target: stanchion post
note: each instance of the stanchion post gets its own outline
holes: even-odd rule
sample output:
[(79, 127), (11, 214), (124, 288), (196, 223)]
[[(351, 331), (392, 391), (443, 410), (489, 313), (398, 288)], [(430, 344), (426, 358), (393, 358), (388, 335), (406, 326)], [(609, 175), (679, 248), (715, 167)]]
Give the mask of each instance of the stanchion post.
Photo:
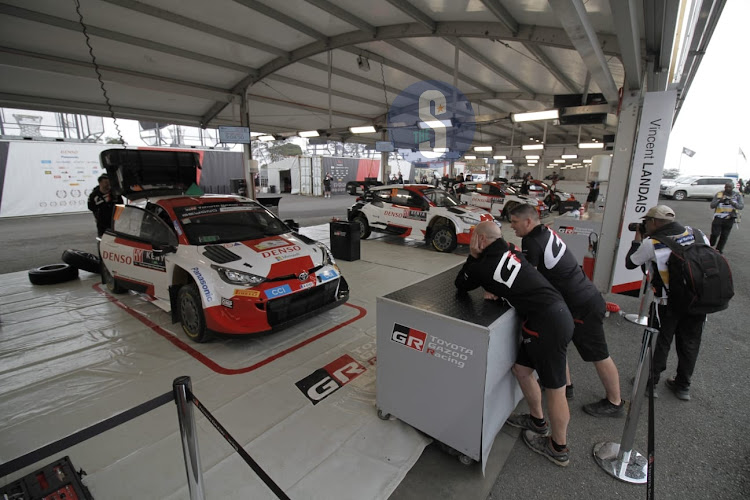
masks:
[(624, 315), (627, 320), (636, 324), (645, 326), (643, 334), (638, 367), (636, 374), (628, 412), (620, 443), (606, 442), (595, 444), (593, 451), (596, 462), (609, 474), (623, 481), (638, 484), (644, 484), (647, 480), (647, 459), (637, 451), (632, 450), (644, 395), (646, 389), (654, 343), (658, 330), (647, 325), (650, 306), (653, 299), (653, 292), (650, 281), (650, 273), (646, 272), (644, 276), (641, 291), (641, 301), (639, 313)]
[(190, 500), (205, 500), (201, 465), (197, 433), (193, 411), (193, 406), (188, 395), (192, 389), (190, 376), (177, 377), (173, 382), (174, 397), (177, 408), (178, 417), (189, 490)]

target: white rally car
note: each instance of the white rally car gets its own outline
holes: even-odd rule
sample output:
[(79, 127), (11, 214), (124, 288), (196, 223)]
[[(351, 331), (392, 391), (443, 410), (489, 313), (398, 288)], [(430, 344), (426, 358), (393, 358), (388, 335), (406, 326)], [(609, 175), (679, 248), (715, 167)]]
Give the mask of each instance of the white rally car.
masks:
[(510, 211), (519, 204), (529, 204), (535, 206), (541, 219), (549, 213), (547, 206), (540, 200), (531, 196), (520, 195), (517, 190), (501, 182), (489, 181), (491, 182), (464, 182), (454, 187), (461, 201), (470, 205), (482, 208), (488, 211), (497, 218), (510, 221)]
[(326, 246), (295, 232), (284, 222), (256, 201), (236, 196), (191, 194), (199, 167), (197, 154), (189, 152), (125, 150), (105, 150), (101, 155), (102, 166), (107, 170), (113, 189), (136, 203), (116, 206), (112, 228), (102, 236), (100, 246), (102, 278), (108, 289), (115, 293), (131, 290), (145, 294), (159, 307), (172, 313), (173, 322), (180, 321), (187, 336), (198, 343), (209, 340), (211, 332), (227, 334), (246, 334), (276, 330), (345, 302), (349, 293), (348, 285)]
[(438, 252), (452, 252), (458, 244), (469, 244), (474, 227), (481, 222), (494, 219), (486, 210), (463, 204), (447, 191), (428, 185), (414, 184), (416, 185), (388, 185), (369, 188), (348, 211), (348, 220), (358, 222), (360, 226), (360, 238), (365, 239), (374, 231), (397, 235), (403, 237), (418, 235), (424, 237)]

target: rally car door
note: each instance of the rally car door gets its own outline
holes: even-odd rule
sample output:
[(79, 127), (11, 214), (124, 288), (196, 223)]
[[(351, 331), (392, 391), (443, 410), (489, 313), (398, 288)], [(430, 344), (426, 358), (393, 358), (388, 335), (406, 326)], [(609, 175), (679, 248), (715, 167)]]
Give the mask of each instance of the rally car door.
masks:
[(390, 223), (408, 228), (411, 234), (417, 236), (422, 236), (426, 232), (429, 213), (429, 205), (427, 201), (418, 194), (406, 189), (396, 189), (391, 198), (391, 203), (390, 210), (395, 217), (391, 218)]
[(168, 288), (170, 281), (168, 277), (165, 254), (176, 249), (178, 245), (177, 237), (173, 229), (155, 215), (135, 206), (125, 206), (119, 205), (116, 209), (113, 219), (113, 227), (103, 235), (100, 249), (103, 262), (121, 286), (164, 300), (169, 300)]

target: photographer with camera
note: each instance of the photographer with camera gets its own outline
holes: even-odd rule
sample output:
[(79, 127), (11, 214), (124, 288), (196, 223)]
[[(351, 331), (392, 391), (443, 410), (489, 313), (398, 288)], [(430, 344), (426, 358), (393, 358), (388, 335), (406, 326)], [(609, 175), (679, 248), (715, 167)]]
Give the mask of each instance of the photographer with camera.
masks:
[(710, 244), (722, 253), (733, 225), (738, 216), (737, 211), (744, 209), (744, 203), (742, 195), (734, 191), (734, 184), (731, 182), (726, 182), (724, 191), (717, 192), (710, 204), (710, 207), (715, 210), (711, 229)]
[(686, 401), (691, 399), (689, 390), (692, 376), (698, 356), (706, 314), (689, 314), (687, 309), (676, 304), (669, 305), (667, 297), (669, 289), (669, 274), (667, 263), (672, 250), (663, 242), (669, 237), (678, 245), (686, 246), (695, 244), (696, 237), (702, 238), (707, 245), (707, 238), (699, 231), (681, 225), (675, 219), (675, 213), (669, 206), (657, 205), (648, 210), (641, 223), (632, 223), (627, 228), (636, 233), (625, 262), (626, 268), (631, 269), (646, 265), (651, 266), (651, 283), (654, 288), (654, 302), (651, 306), (649, 325), (659, 329), (653, 358), (654, 388), (658, 382), (661, 374), (666, 368), (669, 351), (674, 336), (678, 362), (676, 376), (667, 380), (664, 384), (680, 399)]

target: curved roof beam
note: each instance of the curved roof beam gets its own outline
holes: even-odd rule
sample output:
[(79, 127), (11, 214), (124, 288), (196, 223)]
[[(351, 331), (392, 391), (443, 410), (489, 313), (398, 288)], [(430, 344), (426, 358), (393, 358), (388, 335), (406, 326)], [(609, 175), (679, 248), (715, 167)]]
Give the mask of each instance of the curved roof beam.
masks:
[(614, 24), (621, 52), (621, 59), (625, 72), (625, 78), (629, 90), (637, 90), (641, 88), (642, 84), (641, 49), (641, 44), (636, 4), (639, 0), (609, 0), (610, 8), (613, 19), (618, 20)]

